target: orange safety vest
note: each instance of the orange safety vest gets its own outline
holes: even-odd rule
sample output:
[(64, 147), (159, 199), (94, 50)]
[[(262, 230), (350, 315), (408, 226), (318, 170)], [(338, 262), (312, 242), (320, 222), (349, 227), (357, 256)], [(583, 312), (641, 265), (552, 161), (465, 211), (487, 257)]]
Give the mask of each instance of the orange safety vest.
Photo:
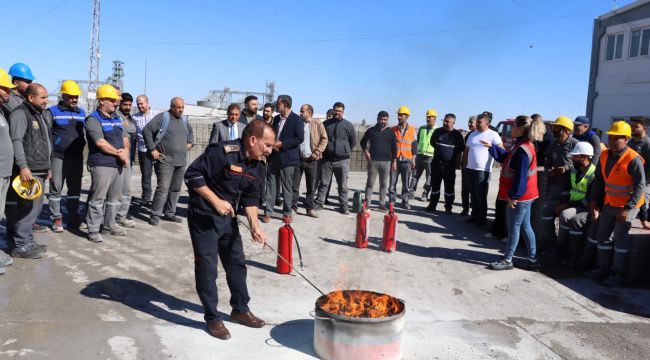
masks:
[[(630, 199), (634, 191), (633, 178), (629, 175), (628, 170), (629, 163), (636, 158), (641, 156), (637, 152), (628, 147), (626, 151), (622, 154), (607, 177), (605, 169), (609, 153), (608, 151), (601, 152), (600, 165), (603, 178), (605, 182), (605, 204), (609, 205), (613, 207), (622, 208)], [(639, 200), (635, 207), (640, 208), (644, 202), (644, 195)]]
[(606, 145), (602, 142), (600, 142), (601, 153), (602, 152), (606, 152), (608, 150), (607, 145)]
[(413, 156), (412, 150), (413, 142), (416, 141), (416, 130), (414, 126), (408, 125), (403, 138), (401, 132), (401, 127), (398, 125), (392, 128), (397, 140), (397, 160), (405, 160), (403, 159), (412, 160)]

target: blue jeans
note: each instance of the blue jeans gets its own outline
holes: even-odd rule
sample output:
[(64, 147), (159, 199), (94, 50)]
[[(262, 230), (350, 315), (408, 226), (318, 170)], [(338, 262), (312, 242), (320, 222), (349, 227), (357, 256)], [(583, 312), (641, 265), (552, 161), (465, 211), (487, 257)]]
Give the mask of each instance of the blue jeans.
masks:
[(508, 206), (507, 207), (506, 214), (507, 218), (508, 238), (504, 255), (506, 260), (511, 261), (517, 247), (520, 237), (520, 233), (523, 229), (524, 238), (527, 246), (529, 259), (534, 260), (536, 259), (536, 240), (535, 235), (531, 226), (530, 218), (531, 214), (531, 208), (534, 200), (518, 202), (514, 209)]

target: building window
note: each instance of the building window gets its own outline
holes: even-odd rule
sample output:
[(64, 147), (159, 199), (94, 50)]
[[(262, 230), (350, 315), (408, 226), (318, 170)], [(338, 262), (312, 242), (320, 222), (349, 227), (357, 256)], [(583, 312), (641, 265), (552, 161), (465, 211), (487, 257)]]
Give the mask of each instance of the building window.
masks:
[(606, 60), (608, 61), (622, 58), (623, 42), (624, 34), (613, 34), (607, 36), (606, 56)]
[(645, 29), (639, 29), (631, 31), (631, 37), (630, 52), (629, 57), (631, 58), (641, 56), (646, 56), (649, 54), (650, 42), (650, 28)]

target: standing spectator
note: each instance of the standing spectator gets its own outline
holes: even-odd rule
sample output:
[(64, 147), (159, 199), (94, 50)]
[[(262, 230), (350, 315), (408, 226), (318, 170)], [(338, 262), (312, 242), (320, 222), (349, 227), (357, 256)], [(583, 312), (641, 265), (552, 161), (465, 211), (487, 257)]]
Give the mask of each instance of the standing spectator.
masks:
[(556, 216), (555, 210), (558, 204), (568, 202), (570, 189), (570, 174), (573, 167), (573, 163), (569, 154), (578, 142), (572, 135), (574, 124), (567, 116), (561, 116), (556, 119), (552, 126), (554, 140), (547, 151), (544, 166), (547, 179), (546, 200), (542, 206), (541, 211), (541, 238), (539, 243), (540, 251), (544, 250), (547, 244), (556, 244), (555, 220)]
[[(52, 147), (49, 131), (49, 125), (45, 117), (48, 95), (46, 88), (37, 83), (31, 83), (25, 91), (26, 99), (11, 114), (9, 120), (11, 142), (13, 146), (14, 160), (12, 178), (19, 175), (23, 182), (37, 180), (44, 188), (45, 181), (50, 179)], [(17, 204), (7, 212), (7, 233), (13, 246), (12, 257), (39, 259), (46, 251), (45, 246), (37, 244), (34, 239), (33, 226), (36, 222), (40, 213), (43, 202), (43, 195), (33, 200), (25, 200), (12, 191), (7, 199), (7, 203), (11, 202)]]
[(643, 161), (641, 156), (627, 145), (631, 135), (631, 126), (623, 121), (617, 121), (612, 124), (607, 132), (609, 149), (601, 153), (598, 169), (592, 188), (592, 199), (590, 203), (590, 217), (598, 219), (597, 238), (597, 268), (587, 274), (593, 277), (598, 278), (608, 276), (603, 283), (608, 286), (620, 286), (624, 284), (627, 257), (629, 249), (629, 240), (628, 235), (632, 222), (636, 217), (641, 206), (644, 202), (646, 181)]
[[(377, 121), (376, 125), (366, 130), (360, 142), (361, 148), (368, 162), (367, 169), (367, 178), (365, 192), (365, 201), (370, 208), (375, 181), (379, 176), (379, 211), (387, 211), (385, 200), (388, 188), (391, 165), (395, 160), (397, 152), (397, 141), (393, 130), (388, 126), (389, 118), (388, 112), (384, 111), (380, 111), (377, 116)], [(370, 144), (368, 148), (368, 141)]]
[(397, 183), (400, 176), (402, 179), (402, 207), (406, 209), (410, 209), (409, 200), (409, 182), (412, 170), (415, 168), (415, 158), (417, 151), (416, 128), (408, 124), (408, 119), (410, 115), (410, 110), (405, 106), (401, 106), (398, 110), (398, 125), (392, 128), (396, 138), (397, 144), (397, 152), (395, 160), (391, 167), (389, 195), (389, 201), (396, 202), (397, 187)]
[[(330, 177), (330, 181), (328, 185), (327, 186), (327, 192), (325, 198), (325, 205), (333, 205), (333, 203), (329, 201), (329, 199), (331, 187), (332, 179), (335, 177)], [(334, 115), (334, 109), (328, 109), (326, 113), (326, 120), (329, 120), (333, 119)], [(322, 167), (319, 162), (318, 173), (318, 183), (317, 188), (321, 187), (320, 186), (320, 181), (322, 174)]]
[(431, 163), (434, 153), (434, 145), (431, 144), (431, 137), (436, 127), (435, 124), (437, 117), (437, 113), (435, 109), (429, 109), (426, 114), (426, 120), (427, 124), (419, 128), (417, 134), (417, 142), (418, 146), (417, 153), (415, 160), (415, 170), (413, 173), (410, 183), (410, 189), (409, 200), (413, 200), (417, 189), (417, 184), (423, 172), (425, 173), (425, 179), (424, 190), (422, 194), (421, 201), (426, 201), (429, 197), (429, 193), (431, 189), (430, 180), (431, 182)]
[(441, 183), (444, 179), (444, 188), (445, 210), (446, 214), (451, 214), (453, 205), (455, 198), (455, 192), (456, 166), (458, 157), (464, 152), (465, 147), (465, 143), (461, 133), (454, 128), (456, 117), (454, 114), (446, 114), (443, 121), (443, 127), (435, 130), (430, 140), (431, 146), (435, 147), (434, 155), (431, 164), (431, 196), (429, 204), (425, 210), (429, 212), (435, 212), (440, 196)]
[(209, 143), (212, 144), (218, 142), (234, 140), (241, 138), (245, 125), (241, 123), (242, 117), (240, 114), (240, 108), (239, 104), (233, 103), (228, 106), (227, 113), (227, 119), (218, 121), (213, 124)]
[(244, 108), (241, 112), (239, 122), (244, 126), (254, 120), (263, 120), (263, 117), (257, 114), (258, 108), (258, 98), (254, 95), (250, 95), (245, 98), (244, 103)]
[(263, 112), (262, 119), (265, 122), (270, 125), (272, 125), (273, 121), (273, 114), (275, 110), (275, 105), (272, 103), (266, 103), (263, 108)]
[(305, 173), (307, 190), (305, 203), (307, 216), (314, 217), (319, 217), (314, 211), (314, 201), (316, 186), (318, 160), (322, 158), (322, 154), (326, 147), (328, 141), (327, 134), (323, 125), (320, 121), (312, 118), (313, 114), (313, 107), (309, 104), (304, 104), (300, 110), (300, 115), (304, 122), (304, 139), (300, 146), (300, 161), (294, 172), (293, 187), (292, 210), (297, 212), (300, 185), (303, 171)]
[(318, 195), (316, 202), (315, 210), (320, 210), (325, 202), (327, 197), (328, 187), (332, 179), (332, 174), (336, 179), (338, 187), (340, 212), (344, 214), (348, 214), (348, 190), (347, 185), (351, 153), (356, 143), (356, 132), (353, 125), (343, 117), (345, 109), (345, 105), (340, 102), (336, 102), (333, 106), (333, 117), (325, 121), (323, 124), (327, 132), (328, 139), (328, 143), (321, 162), (321, 178)]
[[(266, 123), (272, 127), (273, 123), (273, 114), (275, 110), (275, 105), (272, 103), (266, 103), (263, 108), (262, 120)], [(266, 181), (262, 181), (260, 187), (260, 203), (259, 208), (265, 208), (266, 198), (267, 193), (266, 188)], [(268, 164), (265, 156), (262, 160), (263, 164), (262, 169), (263, 169), (262, 178), (266, 180), (266, 175), (268, 171)], [(279, 192), (276, 188), (276, 193)]]
[(83, 153), (85, 145), (84, 129), (85, 111), (77, 106), (78, 100), (81, 90), (78, 84), (71, 80), (65, 80), (61, 86), (61, 101), (56, 105), (49, 108), (47, 114), (51, 119), (51, 136), (53, 145), (52, 168), (52, 175), (50, 182), (49, 209), (53, 223), (52, 228), (53, 232), (64, 232), (61, 209), (61, 194), (64, 182), (67, 186), (67, 194), (66, 205), (68, 212), (67, 224), (69, 228), (78, 228), (82, 222), (78, 211), (83, 172)]
[(97, 109), (86, 118), (85, 126), (89, 152), (87, 163), (91, 176), (91, 184), (88, 201), (88, 209), (86, 217), (88, 228), (88, 239), (95, 243), (104, 241), (101, 233), (109, 233), (114, 236), (125, 236), (127, 231), (119, 227), (115, 221), (122, 194), (122, 175), (124, 166), (128, 166), (129, 158), (128, 150), (130, 146), (128, 134), (124, 129), (123, 123), (116, 111), (117, 104), (120, 99), (118, 92), (113, 86), (106, 84), (99, 87), (96, 92), (98, 103)]
[(487, 197), (489, 186), (489, 180), (492, 169), (493, 159), (490, 155), (488, 149), (483, 145), (483, 141), (489, 142), (493, 145), (503, 148), (503, 144), (499, 135), (496, 131), (490, 129), (490, 118), (487, 114), (483, 113), (477, 116), (476, 126), (476, 130), (468, 135), (464, 156), (467, 160), (466, 173), (471, 196), (471, 202), (472, 212), (471, 217), (465, 221), (474, 224), (480, 227), (484, 226), (486, 222), (487, 212)]
[(7, 102), (0, 104), (3, 112), (6, 119), (9, 119), (10, 113), (20, 105), (21, 105), (26, 97), (26, 92), (27, 88), (35, 79), (30, 68), (26, 65), (22, 63), (15, 63), (10, 67), (8, 75), (10, 75), (13, 87)]
[[(11, 183), (12, 168), (14, 163), (13, 151), (13, 147), (11, 139), (9, 125), (2, 111), (0, 111), (0, 220), (5, 217), (5, 211), (6, 195)], [(0, 105), (6, 104), (9, 100), (11, 92), (15, 87), (11, 82), (9, 76), (5, 70), (0, 69)], [(0, 251), (0, 274), (5, 273), (5, 268), (13, 263), (12, 259), (4, 251)]]
[(142, 134), (142, 130), (155, 116), (159, 114), (159, 111), (152, 109), (149, 104), (147, 95), (139, 95), (136, 99), (136, 104), (139, 111), (133, 115), (133, 119), (136, 123), (138, 139), (138, 157), (141, 176), (141, 180), (142, 194), (140, 200), (141, 206), (147, 207), (151, 207), (152, 188), (151, 181), (153, 170), (153, 160), (147, 150)]
[(273, 128), (276, 135), (276, 139), (271, 156), (268, 158), (269, 168), (266, 179), (267, 183), (267, 195), (265, 212), (262, 222), (268, 223), (274, 210), (275, 200), (276, 200), (277, 182), (281, 183), (283, 198), (283, 221), (290, 224), (293, 220), (291, 206), (293, 202), (292, 198), (293, 194), (293, 180), (296, 167), (300, 161), (300, 145), (304, 139), (304, 121), (296, 114), (291, 110), (292, 102), (292, 98), (288, 95), (280, 95), (277, 100), (276, 104), (276, 108), (279, 114), (275, 116), (273, 123)]
[[(461, 188), (462, 212), (459, 214), (462, 216), (468, 216), (470, 207), (470, 189), (466, 173), (467, 161), (466, 153), (464, 151), (461, 166), (461, 173), (462, 179), (461, 184)], [(464, 138), (464, 143), (467, 144), (468, 137), (476, 128), (476, 116), (470, 116), (468, 123), (468, 132)]]
[(587, 142), (591, 144), (594, 150), (594, 155), (591, 160), (594, 165), (597, 165), (600, 158), (601, 148), (600, 144), (601, 142), (600, 138), (594, 130), (590, 129), (591, 125), (591, 121), (588, 117), (584, 116), (579, 116), (574, 119), (573, 124), (574, 122), (573, 138), (580, 142)]
[(499, 198), (507, 201), (508, 240), (501, 260), (489, 264), (492, 270), (508, 270), (513, 268), (512, 260), (520, 238), (520, 233), (522, 229), (528, 252), (528, 259), (519, 266), (525, 269), (532, 270), (539, 270), (539, 263), (537, 259), (535, 234), (532, 229), (530, 220), (532, 203), (538, 198), (536, 152), (533, 142), (542, 140), (545, 129), (544, 123), (539, 120), (532, 120), (529, 116), (520, 115), (515, 120), (511, 129), (511, 134), (515, 141), (511, 149), (507, 151), (490, 140), (481, 140), (481, 144), (488, 148), (491, 156), (495, 157), (498, 161), (503, 163), (499, 184)]
[(650, 201), (650, 139), (647, 135), (647, 119), (644, 117), (635, 117), (630, 120), (632, 129), (632, 137), (628, 143), (628, 146), (637, 152), (644, 160), (644, 169), (646, 182), (645, 193), (645, 201), (639, 212), (639, 218), (644, 229), (650, 230), (650, 224), (648, 224), (648, 205)]
[(182, 115), (184, 110), (184, 100), (178, 96), (171, 99), (169, 111), (156, 115), (145, 127), (142, 132), (146, 146), (153, 160), (157, 179), (157, 186), (152, 207), (152, 215), (149, 221), (150, 225), (157, 226), (161, 218), (166, 221), (179, 223), (183, 221), (176, 214), (176, 207), (180, 192), (187, 163), (187, 153), (193, 145), (193, 131), (188, 119)]
[(137, 128), (131, 114), (133, 99), (132, 95), (128, 93), (122, 93), (117, 113), (123, 122), (124, 130), (128, 134), (129, 142), (128, 156), (129, 160), (128, 164), (124, 164), (122, 176), (122, 195), (118, 212), (116, 218), (116, 222), (121, 226), (131, 228), (135, 226), (135, 222), (129, 212), (132, 197), (131, 194), (131, 179), (133, 171), (132, 167), (135, 161), (135, 156), (137, 149)]

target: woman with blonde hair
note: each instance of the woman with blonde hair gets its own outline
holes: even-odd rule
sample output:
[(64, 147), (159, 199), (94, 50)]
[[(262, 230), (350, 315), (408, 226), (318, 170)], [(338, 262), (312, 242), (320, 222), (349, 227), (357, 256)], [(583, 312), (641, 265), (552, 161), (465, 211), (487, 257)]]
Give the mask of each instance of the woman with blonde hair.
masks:
[(508, 270), (513, 268), (512, 259), (516, 249), (522, 232), (527, 245), (528, 255), (527, 261), (523, 262), (520, 267), (531, 270), (539, 270), (539, 264), (536, 254), (536, 239), (530, 222), (532, 203), (538, 198), (537, 175), (537, 157), (534, 142), (542, 140), (545, 132), (545, 127), (542, 118), (533, 119), (524, 115), (519, 115), (515, 120), (510, 134), (516, 139), (509, 151), (484, 142), (484, 146), (489, 147), (490, 155), (502, 164), (499, 186), (498, 198), (507, 201), (506, 215), (508, 238), (503, 256), (500, 260), (490, 264), (490, 268), (494, 270)]

